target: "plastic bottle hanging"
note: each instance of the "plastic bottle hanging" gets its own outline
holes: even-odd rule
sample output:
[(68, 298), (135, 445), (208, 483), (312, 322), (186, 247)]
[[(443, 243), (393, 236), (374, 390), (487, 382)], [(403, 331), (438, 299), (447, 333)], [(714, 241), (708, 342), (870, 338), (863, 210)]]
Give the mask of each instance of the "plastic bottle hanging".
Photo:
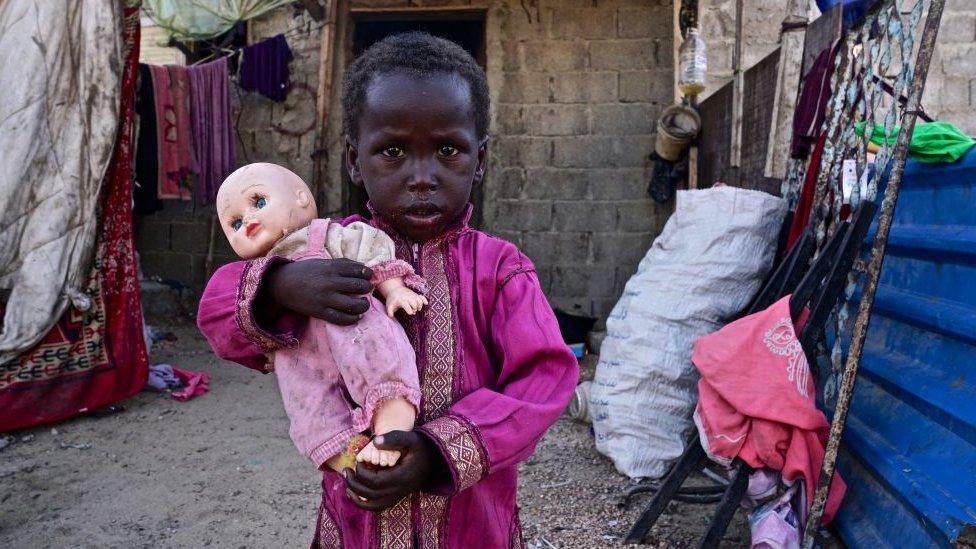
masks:
[(704, 40), (699, 36), (697, 27), (689, 27), (688, 33), (679, 50), (679, 90), (687, 96), (696, 96), (704, 91), (707, 71), (706, 46)]

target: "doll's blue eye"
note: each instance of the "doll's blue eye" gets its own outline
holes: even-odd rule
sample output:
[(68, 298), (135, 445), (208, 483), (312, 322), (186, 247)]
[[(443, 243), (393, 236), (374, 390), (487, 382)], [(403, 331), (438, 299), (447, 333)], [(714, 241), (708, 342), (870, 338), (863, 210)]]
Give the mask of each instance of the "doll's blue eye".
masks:
[(238, 219), (232, 222), (231, 225), (234, 231), (238, 231), (242, 226), (243, 225), (242, 220)]
[(266, 198), (262, 197), (258, 197), (255, 202), (255, 206), (259, 209), (261, 209), (265, 207), (267, 203)]

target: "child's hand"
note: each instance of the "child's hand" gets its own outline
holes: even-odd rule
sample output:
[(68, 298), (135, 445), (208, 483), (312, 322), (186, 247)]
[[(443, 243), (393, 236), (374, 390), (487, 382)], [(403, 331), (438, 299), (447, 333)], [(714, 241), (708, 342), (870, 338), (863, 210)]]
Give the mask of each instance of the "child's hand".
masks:
[(277, 317), (280, 308), (286, 308), (302, 316), (315, 317), (336, 325), (352, 325), (369, 309), (369, 303), (363, 296), (373, 291), (370, 282), (372, 271), (360, 263), (345, 259), (311, 259), (283, 264), (272, 268), (266, 277), (255, 307), (266, 321)]
[(396, 451), (402, 455), (396, 465), (388, 468), (376, 469), (361, 463), (357, 464), (356, 471), (346, 470), (345, 479), (350, 500), (360, 508), (373, 511), (380, 511), (396, 504), (404, 497), (427, 486), (434, 476), (446, 470), (446, 465), (434, 443), (425, 436), (415, 431), (392, 431), (375, 439), (375, 446), (383, 450)]
[(397, 310), (404, 310), (408, 315), (413, 315), (420, 311), (424, 306), (428, 304), (427, 298), (422, 295), (418, 294), (406, 286), (403, 286), (392, 291), (386, 298), (386, 305), (388, 316), (393, 318)]

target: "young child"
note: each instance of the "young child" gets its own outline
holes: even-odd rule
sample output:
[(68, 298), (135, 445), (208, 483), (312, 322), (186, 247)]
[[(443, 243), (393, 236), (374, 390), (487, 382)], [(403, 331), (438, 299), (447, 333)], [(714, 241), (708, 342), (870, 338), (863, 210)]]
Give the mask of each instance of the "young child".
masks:
[[(429, 305), (403, 322), (416, 352), (422, 396), (416, 427), (411, 431), (394, 431), (373, 440), (379, 448), (402, 453), (395, 466), (384, 468), (357, 467), (341, 475), (327, 470), (323, 475), (323, 494), (313, 547), (523, 547), (516, 502), (517, 464), (531, 455), (537, 442), (567, 405), (579, 376), (576, 360), (561, 338), (556, 319), (543, 294), (532, 264), (515, 246), (469, 227), (471, 187), (482, 181), (488, 155), (489, 97), (485, 74), (470, 56), (456, 44), (418, 32), (391, 36), (367, 49), (346, 71), (343, 94), (346, 167), (354, 183), (365, 186), (372, 215), (368, 223), (387, 232), (394, 241), (397, 257), (410, 263), (427, 282)], [(286, 347), (305, 315), (336, 323), (353, 323), (368, 305), (356, 296), (368, 292), (369, 268), (344, 260), (312, 260), (293, 262), (271, 256), (223, 266), (212, 278), (200, 303), (198, 324), (220, 356), (257, 369), (265, 369), (265, 354)]]
[[(296, 174), (276, 164), (256, 163), (239, 168), (225, 179), (217, 192), (216, 205), (220, 224), (234, 251), (245, 260), (270, 255), (296, 260), (312, 258), (349, 258), (373, 268), (374, 276), (370, 281), (385, 298), (387, 318), (380, 303), (370, 295), (370, 308), (355, 327), (336, 326), (317, 319), (311, 319), (299, 345), (275, 352), (279, 385), (291, 423), (290, 434), (299, 450), (321, 468), (325, 464), (338, 471), (342, 453), (358, 440), (358, 435), (369, 427), (374, 435), (413, 428), (420, 396), (414, 352), (401, 326), (392, 317), (400, 309), (413, 316), (428, 302), (408, 286), (423, 290), (423, 282), (408, 263), (395, 258), (393, 241), (384, 232), (359, 221), (345, 226), (315, 219), (317, 209), (310, 189)], [(399, 456), (396, 452), (380, 450), (371, 442), (356, 455), (357, 460), (380, 466), (393, 465)]]

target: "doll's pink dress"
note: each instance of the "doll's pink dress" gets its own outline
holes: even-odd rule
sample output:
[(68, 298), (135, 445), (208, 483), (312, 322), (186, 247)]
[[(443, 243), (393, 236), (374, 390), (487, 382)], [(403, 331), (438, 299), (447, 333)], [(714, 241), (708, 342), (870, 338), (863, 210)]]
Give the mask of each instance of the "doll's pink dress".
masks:
[[(339, 326), (311, 317), (296, 347), (278, 350), (274, 355), (274, 366), (286, 411), (290, 421), (290, 435), (297, 448), (320, 468), (331, 457), (345, 450), (351, 437), (370, 428), (374, 411), (382, 401), (402, 397), (419, 408), (420, 393), (415, 353), (404, 330), (396, 320), (388, 317), (384, 305), (370, 293), (370, 308), (354, 326)], [(374, 270), (373, 285), (397, 276), (403, 277), (408, 286), (422, 294), (423, 282), (406, 262), (395, 259), (393, 242), (384, 232), (362, 223), (343, 227), (326, 219), (317, 219), (308, 228), (283, 238), (270, 253), (296, 260), (345, 257), (362, 262)]]

